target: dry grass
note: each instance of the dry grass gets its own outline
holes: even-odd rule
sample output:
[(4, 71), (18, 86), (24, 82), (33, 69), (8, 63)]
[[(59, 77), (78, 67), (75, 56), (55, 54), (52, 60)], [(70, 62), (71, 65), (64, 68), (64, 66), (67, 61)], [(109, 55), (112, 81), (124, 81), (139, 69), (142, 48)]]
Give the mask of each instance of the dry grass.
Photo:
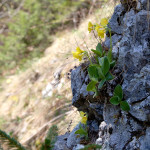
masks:
[[(79, 122), (80, 118), (78, 113), (75, 108), (71, 107), (71, 101), (72, 97), (70, 85), (70, 79), (68, 79), (66, 74), (75, 66), (79, 65), (79, 62), (73, 59), (71, 53), (76, 48), (78, 44), (82, 49), (87, 50), (87, 48), (95, 48), (97, 41), (92, 35), (88, 33), (87, 29), (87, 25), (89, 20), (95, 23), (99, 22), (101, 18), (105, 17), (109, 17), (113, 12), (114, 6), (112, 0), (94, 14), (90, 15), (87, 19), (82, 22), (77, 30), (64, 31), (58, 34), (54, 43), (50, 47), (45, 50), (45, 56), (32, 64), (31, 63), (31, 68), (17, 75), (12, 76), (7, 78), (7, 79), (2, 85), (3, 91), (0, 92), (0, 118), (6, 121), (3, 121), (0, 126), (7, 132), (12, 132), (14, 136), (18, 137), (18, 139), (21, 143), (25, 143), (31, 146), (33, 150), (38, 148), (34, 146), (38, 140), (42, 140), (45, 136), (47, 130), (52, 124), (57, 124), (59, 130), (59, 134), (64, 134), (68, 130), (68, 126), (70, 126), (70, 131)], [(46, 85), (54, 80), (53, 74), (60, 68), (62, 68), (60, 82), (59, 86), (52, 91), (52, 96), (46, 98), (42, 96), (42, 92)]]

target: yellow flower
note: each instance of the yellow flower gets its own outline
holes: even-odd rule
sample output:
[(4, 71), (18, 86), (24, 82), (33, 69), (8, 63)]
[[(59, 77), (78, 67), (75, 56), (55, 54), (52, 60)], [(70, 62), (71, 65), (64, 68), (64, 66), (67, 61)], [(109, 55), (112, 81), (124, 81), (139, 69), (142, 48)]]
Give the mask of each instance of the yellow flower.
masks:
[(107, 18), (103, 18), (103, 20), (102, 18), (100, 24), (105, 27), (106, 25), (107, 27), (108, 22)]
[(87, 116), (86, 113), (85, 113), (81, 111), (80, 114), (81, 118), (82, 116), (81, 122), (82, 124), (86, 124), (87, 120)]
[(78, 46), (76, 49), (76, 52), (72, 52), (74, 58), (79, 59), (79, 61), (81, 61), (84, 54), (81, 54), (85, 51), (81, 50)]
[(93, 25), (90, 21), (88, 24), (88, 28), (89, 34), (93, 29)]
[(104, 28), (98, 24), (96, 24), (95, 30), (98, 32), (99, 29), (102, 28)]
[(77, 47), (76, 50), (78, 53), (83, 53), (84, 51), (79, 48), (81, 47)]
[(81, 61), (83, 56), (84, 55), (77, 52), (72, 52), (74, 58), (80, 59), (78, 60)]
[(97, 32), (99, 37), (102, 38), (104, 38), (105, 30), (106, 29), (99, 29)]

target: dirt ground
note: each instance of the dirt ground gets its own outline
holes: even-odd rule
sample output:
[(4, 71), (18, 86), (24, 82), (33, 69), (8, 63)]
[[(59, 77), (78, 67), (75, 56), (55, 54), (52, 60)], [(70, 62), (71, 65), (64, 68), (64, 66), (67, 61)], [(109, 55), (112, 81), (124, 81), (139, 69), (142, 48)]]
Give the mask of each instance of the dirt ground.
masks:
[[(93, 48), (94, 49), (97, 44), (97, 41), (91, 33), (90, 35), (87, 29), (88, 23), (90, 21), (94, 23), (99, 23), (101, 18), (107, 17), (109, 18), (112, 14), (114, 9), (114, 5), (112, 1), (108, 1), (110, 2), (101, 7), (103, 8), (98, 10), (93, 14), (89, 15), (86, 19), (82, 21), (78, 29), (66, 30), (62, 32), (57, 34), (55, 41), (51, 46), (46, 49), (44, 57), (32, 63), (30, 68), (25, 71), (15, 75), (6, 77), (6, 79), (1, 86), (3, 88), (0, 92), (0, 128), (11, 134), (19, 140), (21, 144), (28, 145), (32, 150), (37, 149), (45, 137), (47, 130), (54, 124), (58, 125), (59, 130), (59, 134), (63, 134), (66, 132), (71, 131), (76, 124), (80, 121), (80, 117), (75, 107), (74, 108), (71, 104), (72, 95), (71, 91), (70, 70), (79, 65), (78, 60), (73, 59), (71, 51), (75, 51), (76, 47), (79, 46), (84, 50)], [(44, 91), (48, 91), (50, 93), (47, 95), (41, 93), (47, 93)], [(49, 88), (50, 84), (53, 88)]]

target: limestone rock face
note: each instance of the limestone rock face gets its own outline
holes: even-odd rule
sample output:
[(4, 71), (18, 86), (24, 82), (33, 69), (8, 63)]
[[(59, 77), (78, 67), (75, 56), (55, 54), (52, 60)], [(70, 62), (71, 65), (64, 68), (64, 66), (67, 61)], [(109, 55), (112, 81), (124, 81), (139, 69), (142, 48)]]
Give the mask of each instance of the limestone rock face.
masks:
[[(113, 53), (113, 57), (117, 60), (117, 64), (111, 73), (116, 77), (112, 80), (105, 84), (103, 88), (99, 92), (99, 96), (93, 99), (93, 92), (87, 92), (86, 88), (90, 80), (89, 79), (87, 70), (88, 64), (83, 64), (78, 67), (72, 71), (71, 76), (71, 85), (73, 97), (72, 102), (73, 105), (78, 108), (79, 111), (83, 111), (88, 113), (88, 118), (87, 125), (89, 129), (89, 132), (92, 136), (92, 141), (96, 141), (96, 144), (102, 145), (102, 150), (150, 150), (150, 16), (149, 18), (150, 12), (150, 0), (135, 0), (134, 3), (130, 0), (121, 0), (121, 4), (115, 7), (114, 13), (109, 21), (109, 26), (111, 29), (112, 35)], [(79, 128), (78, 124), (71, 133), (59, 137), (55, 145), (55, 149), (59, 150), (64, 149), (76, 150), (85, 147), (80, 143), (80, 139), (75, 135), (75, 131)], [(115, 106), (110, 104), (109, 100), (112, 96), (115, 87), (118, 83), (122, 85), (124, 95), (124, 99), (129, 103), (130, 107), (130, 111), (126, 112), (122, 111), (119, 106)], [(105, 42), (105, 46), (110, 47), (110, 38), (108, 32)], [(127, 4), (131, 4), (129, 8)]]
[[(92, 97), (93, 93), (86, 91), (86, 86), (88, 85), (89, 79), (87, 74), (87, 70), (80, 66), (76, 69), (72, 71), (72, 87), (73, 97), (72, 102), (74, 106), (78, 108), (78, 110), (86, 111), (89, 115), (88, 120), (89, 129), (97, 133), (99, 137), (96, 141), (96, 143), (102, 145), (102, 149), (113, 150), (150, 150), (150, 83), (150, 20), (149, 16), (150, 12), (148, 8), (150, 8), (150, 4), (149, 0), (139, 0), (135, 8), (130, 7), (129, 11), (125, 7), (124, 2), (116, 7), (112, 16), (109, 22), (109, 26), (112, 32), (113, 54), (114, 58), (117, 58), (117, 65), (113, 72), (113, 73), (118, 79), (114, 81), (110, 81), (100, 92), (99, 90), (100, 95), (97, 99)], [(124, 94), (124, 99), (129, 103), (131, 110), (128, 112), (121, 111), (120, 106), (114, 106), (109, 103), (109, 100), (112, 95), (114, 88), (122, 80), (122, 86)], [(108, 34), (104, 45), (109, 47), (110, 41)], [(97, 131), (97, 127), (99, 124), (99, 134)], [(122, 72), (121, 76), (118, 75)]]
[(58, 136), (54, 146), (53, 150), (70, 150), (74, 149), (75, 150), (79, 150), (79, 148), (84, 148), (84, 146), (79, 144), (81, 140), (81, 139), (79, 136), (77, 139), (77, 134), (74, 133), (80, 128), (81, 125), (84, 129), (84, 125), (80, 123), (73, 129), (73, 130), (72, 132), (64, 134), (65, 135)]

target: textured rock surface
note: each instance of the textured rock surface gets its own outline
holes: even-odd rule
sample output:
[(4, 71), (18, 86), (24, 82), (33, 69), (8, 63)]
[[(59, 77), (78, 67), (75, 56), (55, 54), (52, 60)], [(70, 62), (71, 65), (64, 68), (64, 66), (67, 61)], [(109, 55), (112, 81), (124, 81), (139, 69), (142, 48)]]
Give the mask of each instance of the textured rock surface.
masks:
[(74, 133), (79, 129), (80, 124), (83, 128), (84, 127), (80, 122), (73, 130), (71, 133), (67, 133), (64, 135), (59, 136), (58, 135), (57, 140), (56, 142), (53, 150), (73, 150), (71, 149), (77, 150), (82, 147), (83, 148), (84, 148), (83, 146), (79, 144), (81, 140), (81, 138), (76, 136), (78, 135)]
[[(88, 120), (87, 124), (89, 128), (90, 132), (95, 137), (99, 136), (96, 141), (97, 144), (102, 145), (102, 150), (150, 150), (150, 82), (150, 21), (149, 16), (150, 12), (148, 8), (150, 8), (150, 2), (147, 0), (139, 0), (136, 4), (130, 5), (129, 10), (127, 7), (126, 2), (131, 0), (121, 0), (121, 4), (116, 7), (114, 13), (111, 18), (109, 22), (109, 26), (112, 32), (113, 55), (117, 60), (117, 65), (112, 72), (115, 77), (114, 81), (109, 81), (109, 84), (105, 84), (104, 88), (99, 91), (99, 97), (93, 98), (93, 92), (87, 92), (86, 88), (89, 82), (89, 79), (87, 73), (87, 65), (84, 66), (82, 65), (72, 71), (71, 78), (71, 83), (72, 91), (73, 95), (72, 104), (80, 110), (88, 112)], [(124, 99), (129, 103), (131, 110), (128, 112), (121, 111), (120, 106), (114, 106), (109, 103), (109, 100), (112, 95), (114, 88), (118, 83), (122, 84), (124, 95)], [(74, 134), (76, 127), (68, 137), (67, 142), (68, 148), (75, 149), (79, 146), (79, 141), (76, 141), (76, 138)], [(110, 42), (109, 35), (108, 33), (105, 41), (105, 45), (109, 48)]]
[[(96, 141), (96, 143), (101, 145), (104, 147), (101, 149), (114, 150), (150, 150), (150, 143), (147, 141), (150, 141), (150, 101), (150, 19), (148, 19), (148, 14), (150, 14), (150, 11), (148, 11), (148, 4), (149, 4), (147, 0), (140, 0), (136, 7), (132, 8), (132, 7), (127, 11), (124, 4), (121, 4), (116, 7), (113, 15), (109, 22), (110, 27), (112, 31), (113, 52), (114, 58), (117, 58), (117, 68), (114, 69), (113, 75), (119, 69), (123, 70), (122, 77), (123, 81), (122, 86), (124, 93), (124, 98), (129, 104), (131, 108), (129, 112), (122, 112), (118, 106), (114, 106), (109, 103), (109, 99), (112, 94), (113, 89), (119, 80), (115, 81), (117, 82), (111, 81), (100, 93), (99, 98), (95, 99), (92, 98), (92, 93), (89, 93), (85, 90), (88, 83), (88, 78), (87, 71), (82, 69), (82, 65), (72, 72), (72, 78), (73, 100), (73, 105), (79, 109), (85, 111), (89, 113), (88, 124), (90, 129), (96, 132), (98, 124), (100, 123), (99, 130), (99, 137)], [(105, 42), (105, 46), (109, 47), (110, 43), (109, 34)]]
[(69, 134), (70, 133), (65, 133), (67, 134), (59, 136), (58, 135), (57, 140), (54, 146), (53, 150), (70, 150), (67, 146), (67, 141)]
[[(79, 123), (73, 130), (68, 137), (67, 142), (67, 147), (72, 149), (73, 147), (80, 143), (81, 140), (82, 139), (78, 137), (77, 139), (77, 134), (74, 133), (80, 128), (80, 124), (81, 125), (83, 125)], [(82, 126), (82, 127), (83, 127), (84, 126)]]

